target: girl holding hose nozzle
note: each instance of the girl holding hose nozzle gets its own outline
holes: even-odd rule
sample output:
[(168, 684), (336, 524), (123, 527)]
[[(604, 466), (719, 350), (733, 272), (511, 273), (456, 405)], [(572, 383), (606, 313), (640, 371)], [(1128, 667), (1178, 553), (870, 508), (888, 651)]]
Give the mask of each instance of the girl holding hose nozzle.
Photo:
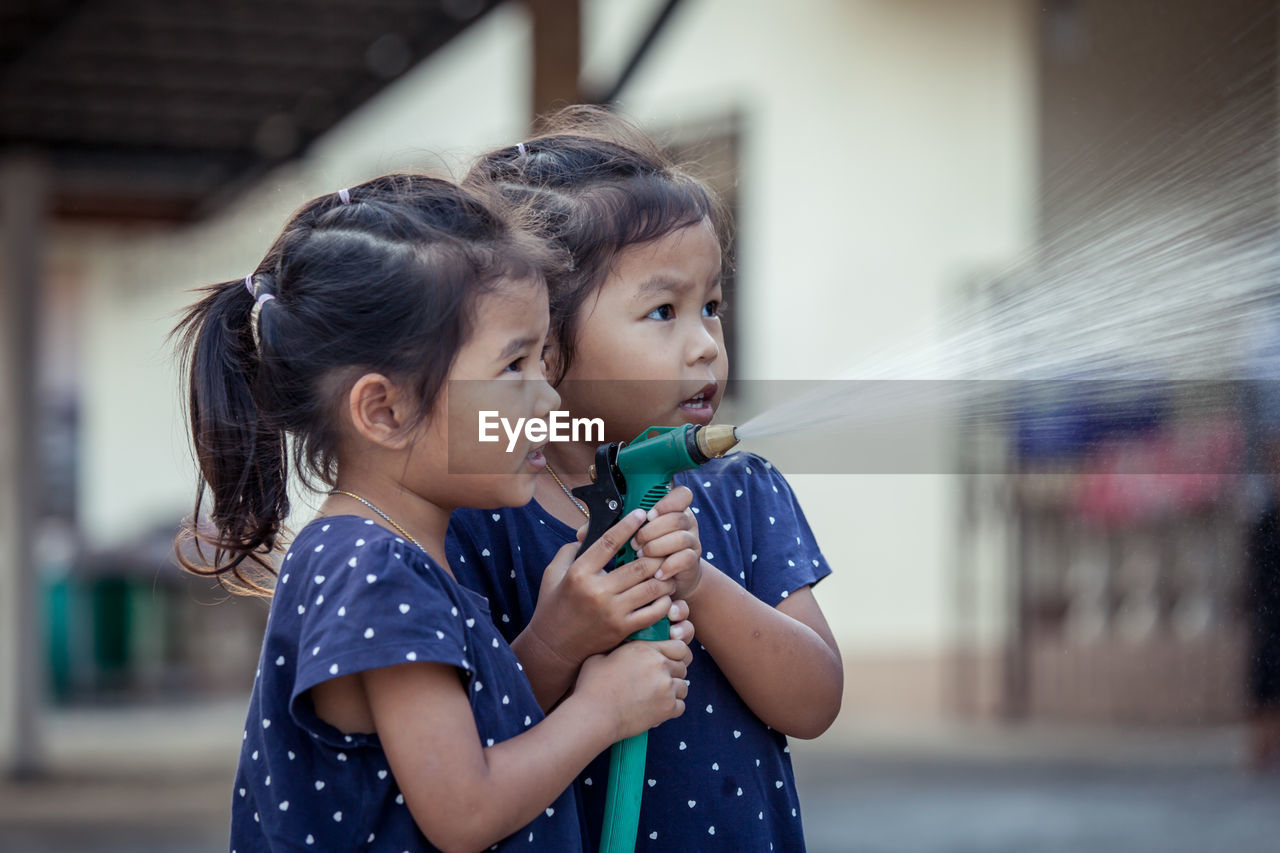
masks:
[[(843, 682), (839, 651), (810, 587), (830, 572), (787, 481), (761, 457), (739, 452), (675, 476), (676, 486), (634, 538), (640, 558), (623, 569), (664, 581), (672, 598), (685, 601), (698, 631), (689, 672), (688, 714), (650, 731), (637, 850), (796, 851), (805, 846), (786, 736), (815, 738), (831, 724), (839, 708)], [(607, 441), (628, 441), (647, 427), (709, 423), (722, 396), (728, 369), (720, 320), (723, 217), (704, 185), (669, 164), (647, 137), (601, 109), (573, 108), (552, 119), (545, 134), (482, 157), (466, 180), (540, 209), (548, 237), (571, 256), (572, 265), (548, 280), (552, 317), (548, 371), (571, 415), (604, 419)], [(533, 503), (497, 514), (460, 510), (451, 521), (449, 548), (467, 561), (459, 578), (490, 597), (499, 629), (519, 643), (555, 650), (525, 664), (539, 698), (562, 694), (583, 654), (613, 647), (634, 630), (635, 605), (601, 590), (607, 579), (569, 566), (586, 512), (570, 491), (588, 481), (595, 445), (558, 442), (547, 447), (548, 468), (536, 483)], [(590, 765), (578, 779), (590, 843), (600, 838), (607, 778), (607, 756)]]

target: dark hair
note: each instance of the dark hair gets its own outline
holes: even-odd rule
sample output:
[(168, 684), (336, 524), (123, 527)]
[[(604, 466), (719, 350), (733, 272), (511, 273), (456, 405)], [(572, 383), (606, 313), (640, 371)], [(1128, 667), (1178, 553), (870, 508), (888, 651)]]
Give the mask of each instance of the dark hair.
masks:
[[(194, 512), (179, 537), (178, 560), (188, 571), (217, 578), (234, 591), (265, 595), (288, 509), (289, 460), (307, 483), (335, 483), (339, 403), (359, 376), (374, 371), (412, 387), (419, 401), (416, 424), (429, 414), (457, 353), (470, 334), (477, 297), (498, 288), (503, 278), (544, 277), (549, 249), (517, 223), (513, 213), (477, 192), (428, 176), (393, 174), (310, 201), (294, 214), (249, 279), (209, 285), (174, 330), (189, 386), (188, 414), (200, 475)], [(208, 523), (200, 522), (206, 489), (211, 502)], [(181, 545), (194, 539), (194, 559)], [(202, 545), (213, 547), (212, 559), (206, 558)]]
[(528, 205), (537, 212), (543, 234), (568, 253), (568, 266), (547, 275), (551, 320), (550, 330), (560, 349), (555, 385), (561, 381), (573, 361), (579, 321), (578, 308), (603, 285), (619, 251), (628, 246), (648, 242), (708, 218), (724, 249), (728, 236), (727, 215), (718, 198), (705, 184), (672, 162), (645, 133), (607, 110), (591, 106), (571, 106), (542, 121), (542, 133), (518, 145), (498, 149), (477, 159), (463, 185), (496, 187), (505, 197)]

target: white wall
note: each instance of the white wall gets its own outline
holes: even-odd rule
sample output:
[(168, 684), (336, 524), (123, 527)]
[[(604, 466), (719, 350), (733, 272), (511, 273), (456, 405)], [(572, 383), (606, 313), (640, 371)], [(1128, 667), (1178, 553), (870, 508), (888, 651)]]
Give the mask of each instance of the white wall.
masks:
[[(949, 290), (969, 276), (1006, 263), (1030, 243), (1034, 209), (1034, 147), (1032, 10), (1017, 0), (797, 0), (788, 4), (702, 0), (682, 6), (624, 97), (624, 111), (654, 130), (739, 110), (744, 120), (739, 256), (740, 360), (733, 375), (761, 379), (827, 378), (938, 319)], [(930, 651), (945, 643), (950, 619), (949, 581), (956, 484), (950, 476), (805, 476), (791, 477), (836, 573), (818, 589), (820, 599), (847, 652)], [(587, 52), (588, 72), (604, 78), (628, 38), (619, 8), (645, 6), (597, 0), (588, 21), (591, 38), (612, 47)]]

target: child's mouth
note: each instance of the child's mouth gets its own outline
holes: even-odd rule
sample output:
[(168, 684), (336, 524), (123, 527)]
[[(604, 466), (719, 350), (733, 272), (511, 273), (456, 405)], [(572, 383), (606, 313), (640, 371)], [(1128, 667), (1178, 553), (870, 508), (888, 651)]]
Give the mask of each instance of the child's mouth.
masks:
[(526, 463), (535, 471), (539, 471), (546, 467), (546, 460), (542, 451), (546, 445), (540, 445), (529, 452), (525, 458)]
[(713, 402), (718, 387), (716, 383), (708, 383), (695, 394), (681, 402), (677, 407), (690, 421), (704, 424), (709, 423), (714, 413)]

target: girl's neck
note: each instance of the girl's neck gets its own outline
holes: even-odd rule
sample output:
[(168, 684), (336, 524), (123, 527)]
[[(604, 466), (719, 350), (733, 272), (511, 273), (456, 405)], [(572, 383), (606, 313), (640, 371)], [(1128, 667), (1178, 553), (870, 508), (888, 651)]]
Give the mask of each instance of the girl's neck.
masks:
[(568, 487), (572, 488), (590, 482), (589, 469), (594, 462), (597, 445), (578, 442), (558, 442), (547, 445), (543, 452), (553, 470)]
[[(400, 483), (365, 477), (345, 479), (340, 477), (333, 493), (328, 496), (320, 507), (320, 515), (355, 515), (368, 518), (402, 536), (411, 538), (442, 567), (451, 574), (446, 557), (445, 538), (451, 510), (439, 506), (420, 496), (406, 490)], [(336, 492), (340, 491), (350, 492), (372, 505), (376, 510), (353, 497)]]
[(534, 499), (545, 510), (564, 523), (575, 528), (585, 523), (586, 518), (581, 509), (565, 491), (590, 482), (588, 470), (594, 459), (596, 445), (577, 443), (554, 443), (547, 446), (543, 451), (548, 461), (548, 471), (539, 477), (535, 487)]

